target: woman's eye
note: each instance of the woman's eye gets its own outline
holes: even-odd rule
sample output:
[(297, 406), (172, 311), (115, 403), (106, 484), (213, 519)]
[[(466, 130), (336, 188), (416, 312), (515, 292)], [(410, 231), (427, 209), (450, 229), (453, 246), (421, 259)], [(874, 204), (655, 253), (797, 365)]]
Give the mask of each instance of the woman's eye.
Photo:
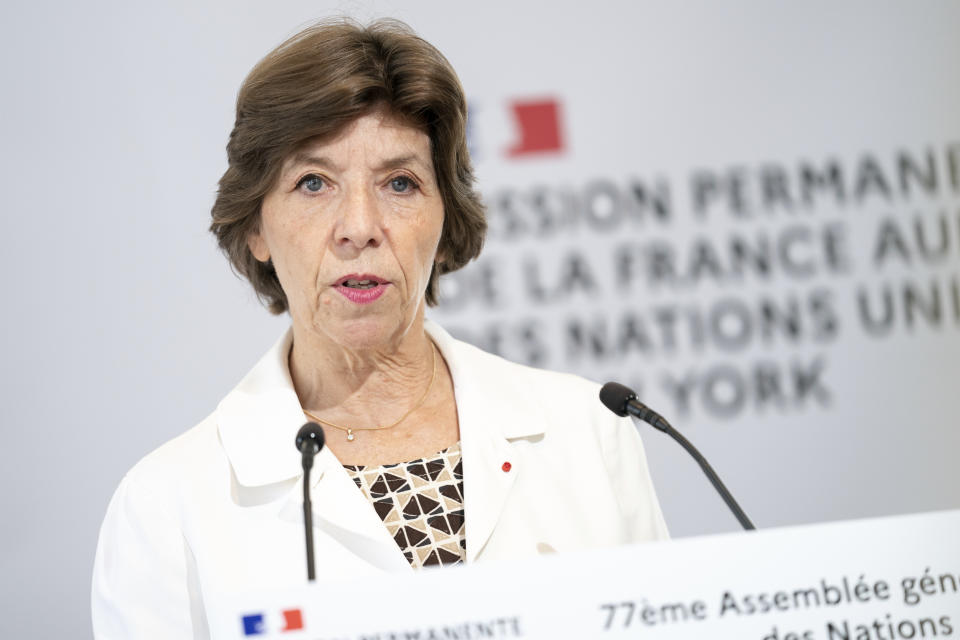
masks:
[(416, 183), (410, 178), (406, 176), (398, 176), (390, 180), (390, 186), (396, 193), (404, 193), (412, 190), (416, 188)]
[(297, 184), (298, 189), (302, 188), (312, 192), (318, 192), (324, 188), (324, 179), (314, 174), (309, 174), (300, 179)]

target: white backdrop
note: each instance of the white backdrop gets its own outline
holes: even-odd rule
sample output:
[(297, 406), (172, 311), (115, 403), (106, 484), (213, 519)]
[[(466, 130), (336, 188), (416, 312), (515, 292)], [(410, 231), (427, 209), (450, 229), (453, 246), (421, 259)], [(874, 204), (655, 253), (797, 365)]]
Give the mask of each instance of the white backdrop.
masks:
[[(334, 14), (400, 17), (441, 49), (457, 69), (471, 99), (471, 139), (482, 190), (491, 203), (491, 236), (482, 261), (443, 285), (446, 305), (433, 315), (454, 331), (521, 361), (634, 384), (706, 453), (759, 527), (960, 507), (958, 388), (960, 335), (960, 4), (874, 2), (777, 4), (754, 2), (529, 3), (225, 2), (193, 3), (36, 3), (0, 8), (3, 91), (2, 117), (6, 295), (3, 381), (5, 408), (3, 566), (3, 637), (88, 637), (88, 580), (99, 523), (113, 488), (136, 459), (204, 417), (287, 325), (260, 308), (245, 284), (234, 278), (206, 230), (237, 89), (248, 69), (273, 46), (314, 18)], [(655, 431), (643, 434), (668, 523), (676, 536), (737, 528), (692, 461)], [(559, 145), (549, 151), (510, 154), (541, 119), (520, 121), (515, 107), (535, 102), (554, 104)]]

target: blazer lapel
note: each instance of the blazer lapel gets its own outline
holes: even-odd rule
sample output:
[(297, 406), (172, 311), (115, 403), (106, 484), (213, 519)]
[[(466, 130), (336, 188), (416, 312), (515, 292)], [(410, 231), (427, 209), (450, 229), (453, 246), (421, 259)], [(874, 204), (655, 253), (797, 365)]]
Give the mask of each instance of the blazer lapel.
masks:
[[(325, 449), (317, 457), (311, 476), (311, 499), (314, 528), (327, 536), (365, 562), (385, 571), (397, 572), (412, 571), (411, 567), (379, 516), (333, 454)], [(284, 519), (302, 521), (303, 493), (301, 477), (281, 508), (280, 515)]]
[(522, 384), (518, 388), (515, 371), (507, 372), (502, 359), (455, 340), (436, 324), (428, 321), (425, 327), (443, 355), (452, 374), (460, 429), (463, 471), (467, 562), (475, 562), (495, 529), (518, 474), (523, 473), (523, 462), (520, 449), (512, 444), (512, 440), (540, 435), (546, 430), (544, 420), (522, 393)]
[(484, 432), (480, 424), (464, 427), (461, 420), (461, 435), (464, 482), (464, 495), (467, 563), (475, 561), (495, 528), (521, 465), (511, 453), (511, 448), (507, 440)]

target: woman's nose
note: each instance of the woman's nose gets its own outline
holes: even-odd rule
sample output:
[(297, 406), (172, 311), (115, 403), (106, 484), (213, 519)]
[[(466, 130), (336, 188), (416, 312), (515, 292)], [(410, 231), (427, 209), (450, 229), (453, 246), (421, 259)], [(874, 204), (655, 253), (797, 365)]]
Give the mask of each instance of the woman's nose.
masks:
[(375, 195), (365, 190), (358, 190), (343, 201), (336, 230), (336, 243), (339, 247), (360, 249), (379, 246), (383, 239), (382, 218)]

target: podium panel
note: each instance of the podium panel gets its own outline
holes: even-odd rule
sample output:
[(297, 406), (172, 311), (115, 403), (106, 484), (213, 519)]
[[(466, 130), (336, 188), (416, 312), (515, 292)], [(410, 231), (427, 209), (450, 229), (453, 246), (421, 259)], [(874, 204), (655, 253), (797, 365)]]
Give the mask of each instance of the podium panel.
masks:
[[(209, 614), (214, 639), (407, 640), (471, 640), (491, 638), (663, 639), (718, 638), (744, 640), (889, 640), (960, 637), (960, 510), (952, 511), (766, 530), (535, 557), (510, 564), (480, 564), (420, 572), (412, 576), (386, 574), (374, 583), (319, 583), (291, 589), (237, 595)], [(318, 558), (318, 577), (322, 576), (322, 559)]]

